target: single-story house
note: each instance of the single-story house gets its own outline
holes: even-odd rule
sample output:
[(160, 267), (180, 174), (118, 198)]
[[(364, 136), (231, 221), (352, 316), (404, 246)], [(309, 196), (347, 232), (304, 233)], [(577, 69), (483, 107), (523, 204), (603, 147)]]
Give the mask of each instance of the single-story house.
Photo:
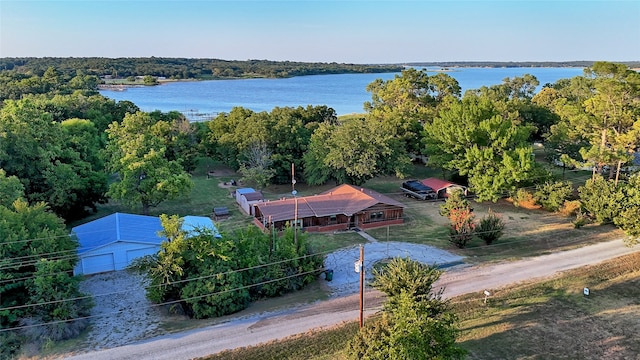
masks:
[(254, 223), (262, 229), (272, 228), (281, 229), (297, 220), (297, 226), (305, 231), (316, 232), (346, 230), (352, 228), (372, 228), (403, 223), (403, 211), (405, 206), (401, 203), (375, 191), (350, 185), (341, 185), (328, 191), (312, 196), (289, 198), (279, 200), (259, 202), (254, 205)]
[(444, 180), (436, 178), (428, 178), (420, 181), (425, 185), (428, 186), (434, 190), (438, 194), (438, 198), (446, 198), (452, 191), (459, 190), (463, 191), (465, 197), (468, 193), (468, 189), (467, 187)]
[(264, 200), (263, 194), (257, 191), (252, 188), (240, 188), (235, 191), (235, 195), (236, 201), (240, 206), (241, 208), (246, 214), (253, 215), (253, 205)]
[[(160, 244), (166, 239), (158, 234), (163, 230), (159, 217), (120, 213), (115, 213), (75, 227), (71, 231), (77, 238), (79, 242), (78, 254), (79, 260), (74, 270), (74, 274), (91, 274), (125, 269), (136, 258), (157, 253), (160, 249)], [(216, 228), (210, 218), (206, 217), (186, 216), (183, 220), (182, 228), (187, 232), (193, 232), (197, 228), (207, 228), (219, 236)]]

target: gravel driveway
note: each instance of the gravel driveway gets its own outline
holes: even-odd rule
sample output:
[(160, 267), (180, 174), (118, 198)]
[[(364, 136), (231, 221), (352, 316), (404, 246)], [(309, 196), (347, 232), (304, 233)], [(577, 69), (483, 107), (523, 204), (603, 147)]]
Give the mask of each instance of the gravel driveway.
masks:
[(162, 320), (160, 310), (145, 298), (145, 279), (140, 275), (130, 273), (126, 271), (113, 272), (91, 275), (85, 278), (80, 285), (80, 289), (85, 293), (93, 295), (95, 306), (91, 311), (90, 330), (86, 341), (85, 350), (90, 351), (123, 345), (152, 336), (157, 334), (159, 325)]
[[(458, 264), (462, 262), (462, 257), (440, 249), (430, 246), (410, 243), (392, 242), (377, 242), (374, 240), (364, 245), (364, 253), (365, 279), (368, 281), (372, 280), (372, 268), (374, 264), (382, 260), (397, 257), (408, 257), (414, 260), (431, 265), (440, 265)], [(333, 279), (327, 283), (331, 290), (334, 296), (338, 296), (347, 295), (359, 292), (359, 274), (355, 272), (355, 262), (359, 260), (360, 254), (360, 250), (359, 245), (351, 248), (339, 250), (328, 255), (325, 261), (325, 268), (333, 270)]]

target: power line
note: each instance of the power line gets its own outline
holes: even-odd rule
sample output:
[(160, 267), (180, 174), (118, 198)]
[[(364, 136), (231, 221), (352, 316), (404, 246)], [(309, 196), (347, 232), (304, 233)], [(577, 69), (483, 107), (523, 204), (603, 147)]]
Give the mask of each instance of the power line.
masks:
[[(319, 268), (309, 271), (285, 276), (275, 279), (268, 280), (257, 283), (224, 290), (186, 298), (154, 304), (150, 304), (149, 307), (156, 307), (178, 303), (207, 297), (240, 290), (248, 289), (254, 287), (288, 279), (320, 272), (326, 270), (323, 268)], [(28, 325), (6, 328), (0, 329), (0, 333), (9, 331), (56, 324), (99, 317), (115, 315), (127, 311), (124, 309), (109, 313), (105, 313), (97, 315), (91, 315), (82, 317), (78, 317), (64, 320), (60, 320), (37, 324)], [(147, 306), (134, 308), (129, 310), (140, 310), (146, 308)]]
[[(146, 290), (158, 287), (183, 283), (210, 278), (220, 275), (227, 275), (256, 269), (264, 267), (272, 266), (288, 262), (295, 261), (321, 255), (326, 254), (330, 251), (328, 251), (305, 255), (294, 258), (281, 260), (274, 262), (254, 266), (246, 268), (232, 270), (221, 273), (215, 273), (194, 278), (191, 278), (173, 281), (169, 283), (165, 283), (154, 285), (150, 285), (145, 287)], [(78, 297), (31, 304), (18, 305), (10, 307), (0, 307), (0, 310), (12, 310), (53, 304), (74, 301), (85, 299), (93, 297), (94, 296), (81, 296), (83, 297)], [(105, 293), (96, 295), (97, 296), (104, 296), (122, 294), (131, 292), (131, 290), (127, 291)]]

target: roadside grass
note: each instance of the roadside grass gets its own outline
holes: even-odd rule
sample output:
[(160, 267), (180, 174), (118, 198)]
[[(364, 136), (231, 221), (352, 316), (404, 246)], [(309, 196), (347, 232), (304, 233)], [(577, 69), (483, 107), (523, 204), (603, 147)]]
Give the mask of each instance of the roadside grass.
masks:
[[(459, 345), (468, 351), (467, 359), (635, 359), (640, 352), (640, 345), (637, 341), (640, 325), (640, 253), (634, 253), (595, 265), (567, 271), (547, 280), (526, 283), (498, 289), (488, 289), (492, 293), (485, 305), (483, 293), (469, 294), (450, 299), (451, 310), (459, 317)], [(208, 360), (233, 360), (306, 359), (317, 360), (334, 359), (341, 360), (346, 358), (344, 352), (348, 342), (358, 331), (357, 322), (350, 322), (322, 331), (311, 331), (266, 344), (226, 351), (202, 358)], [(589, 288), (591, 294), (587, 297), (582, 294), (585, 287)]]
[(173, 333), (220, 324), (239, 318), (246, 318), (259, 315), (263, 317), (270, 312), (285, 310), (295, 306), (306, 305), (319, 301), (326, 300), (331, 296), (331, 291), (324, 280), (314, 282), (297, 291), (291, 292), (278, 297), (271, 298), (254, 301), (245, 309), (233, 314), (209, 319), (193, 319), (184, 315), (170, 314), (167, 307), (161, 309), (164, 315), (163, 321), (159, 325), (159, 334)]
[[(571, 270), (549, 280), (501, 289), (488, 289), (492, 294), (484, 305), (484, 296), (479, 293), (465, 295), (452, 300), (452, 305), (460, 319), (461, 334), (459, 344), (469, 351), (468, 359), (506, 359), (525, 358), (564, 359), (568, 358), (583, 359), (633, 359), (640, 353), (640, 344), (637, 340), (640, 327), (640, 253), (634, 253), (592, 266)], [(589, 295), (585, 296), (582, 290), (589, 287)]]
[(347, 345), (348, 341), (356, 335), (358, 331), (358, 322), (349, 322), (324, 330), (314, 330), (299, 334), (280, 341), (275, 341), (262, 345), (225, 351), (200, 359), (207, 360), (279, 360), (285, 359), (290, 360), (345, 360), (346, 358), (344, 351)]

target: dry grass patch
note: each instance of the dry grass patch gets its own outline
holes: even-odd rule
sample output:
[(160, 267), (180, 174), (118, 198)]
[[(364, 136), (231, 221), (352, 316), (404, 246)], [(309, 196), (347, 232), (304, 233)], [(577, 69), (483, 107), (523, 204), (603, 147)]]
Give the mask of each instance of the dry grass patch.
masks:
[[(469, 359), (564, 359), (569, 358), (592, 359), (636, 359), (640, 349), (637, 339), (640, 327), (640, 254), (631, 254), (598, 265), (569, 271), (551, 280), (504, 289), (495, 289), (486, 306), (483, 302), (483, 296), (479, 294), (470, 294), (451, 300), (461, 320), (461, 345), (469, 350)], [(589, 287), (591, 292), (588, 298), (583, 295), (583, 287)]]
[[(640, 345), (637, 341), (640, 325), (640, 252), (592, 266), (565, 272), (559, 276), (537, 283), (531, 283), (499, 289), (491, 289), (493, 294), (485, 305), (482, 293), (469, 294), (451, 299), (451, 305), (460, 319), (460, 345), (469, 351), (467, 359), (638, 359)], [(343, 359), (347, 341), (353, 337), (357, 330), (357, 322), (352, 322), (322, 331), (312, 331), (262, 345), (222, 352), (206, 358), (210, 360), (229, 359), (308, 359), (312, 360)], [(583, 289), (586, 285), (593, 291), (587, 299), (583, 295)]]

